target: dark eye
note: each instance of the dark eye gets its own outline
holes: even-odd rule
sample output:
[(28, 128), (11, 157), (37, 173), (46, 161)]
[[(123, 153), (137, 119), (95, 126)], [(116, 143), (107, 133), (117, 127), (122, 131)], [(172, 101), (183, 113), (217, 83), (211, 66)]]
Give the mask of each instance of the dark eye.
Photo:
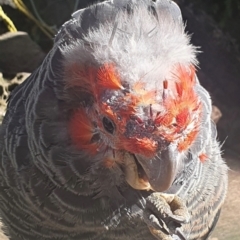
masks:
[(104, 116), (102, 120), (103, 124), (103, 125), (106, 131), (112, 134), (113, 134), (115, 129), (115, 125), (109, 118), (105, 117)]

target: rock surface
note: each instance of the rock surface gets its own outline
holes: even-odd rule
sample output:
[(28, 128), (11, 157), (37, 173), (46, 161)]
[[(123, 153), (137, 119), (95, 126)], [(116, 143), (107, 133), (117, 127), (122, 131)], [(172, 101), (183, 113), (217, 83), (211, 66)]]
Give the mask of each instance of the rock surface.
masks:
[(31, 73), (18, 73), (14, 78), (10, 80), (4, 79), (2, 74), (0, 71), (0, 123), (1, 123), (5, 114), (7, 104), (7, 100), (11, 92), (15, 87), (23, 82), (30, 74)]
[(44, 59), (45, 55), (40, 48), (36, 43), (32, 41), (28, 34), (24, 32), (9, 32), (0, 36), (0, 72), (8, 74), (15, 74), (19, 72), (31, 72), (35, 70), (39, 66), (43, 59)]

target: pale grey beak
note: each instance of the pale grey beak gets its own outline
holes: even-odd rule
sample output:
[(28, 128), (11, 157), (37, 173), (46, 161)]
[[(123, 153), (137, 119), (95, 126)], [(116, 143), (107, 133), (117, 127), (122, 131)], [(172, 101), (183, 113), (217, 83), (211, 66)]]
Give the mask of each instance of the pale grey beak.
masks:
[(174, 146), (169, 145), (166, 149), (160, 152), (153, 158), (149, 159), (144, 156), (140, 155), (135, 155), (135, 156), (137, 160), (140, 164), (145, 172), (149, 182), (152, 190), (159, 192), (163, 192), (170, 188), (177, 175), (182, 169), (181, 158), (180, 160), (179, 154)]

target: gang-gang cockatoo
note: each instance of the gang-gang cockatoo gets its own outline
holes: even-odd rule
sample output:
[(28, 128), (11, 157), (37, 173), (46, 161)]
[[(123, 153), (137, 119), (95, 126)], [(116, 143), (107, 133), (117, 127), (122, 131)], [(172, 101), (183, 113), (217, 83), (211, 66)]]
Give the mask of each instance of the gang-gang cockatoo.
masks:
[(167, 240), (181, 240), (206, 239), (216, 224), (226, 194), (227, 182), (227, 168), (221, 156), (221, 151), (216, 138), (216, 129), (210, 119), (211, 109), (211, 101), (208, 93), (200, 84), (196, 76), (196, 48), (190, 44), (189, 36), (185, 33), (180, 10), (174, 2), (167, 0), (114, 0), (103, 2), (74, 13), (71, 20), (64, 24), (55, 38), (54, 46), (40, 67), (22, 84), (13, 91), (9, 99), (7, 112), (1, 127), (0, 196), (0, 214), (6, 235), (12, 240), (136, 240), (162, 239)]

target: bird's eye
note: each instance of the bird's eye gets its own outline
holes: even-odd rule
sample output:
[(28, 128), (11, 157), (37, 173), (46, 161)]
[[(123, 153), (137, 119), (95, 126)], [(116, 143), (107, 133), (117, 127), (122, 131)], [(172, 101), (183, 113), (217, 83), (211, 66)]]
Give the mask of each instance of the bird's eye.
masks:
[(115, 129), (115, 124), (111, 121), (113, 120), (108, 119), (110, 118), (105, 117), (104, 116), (102, 120), (103, 124), (103, 125), (106, 131), (112, 134), (113, 134)]

